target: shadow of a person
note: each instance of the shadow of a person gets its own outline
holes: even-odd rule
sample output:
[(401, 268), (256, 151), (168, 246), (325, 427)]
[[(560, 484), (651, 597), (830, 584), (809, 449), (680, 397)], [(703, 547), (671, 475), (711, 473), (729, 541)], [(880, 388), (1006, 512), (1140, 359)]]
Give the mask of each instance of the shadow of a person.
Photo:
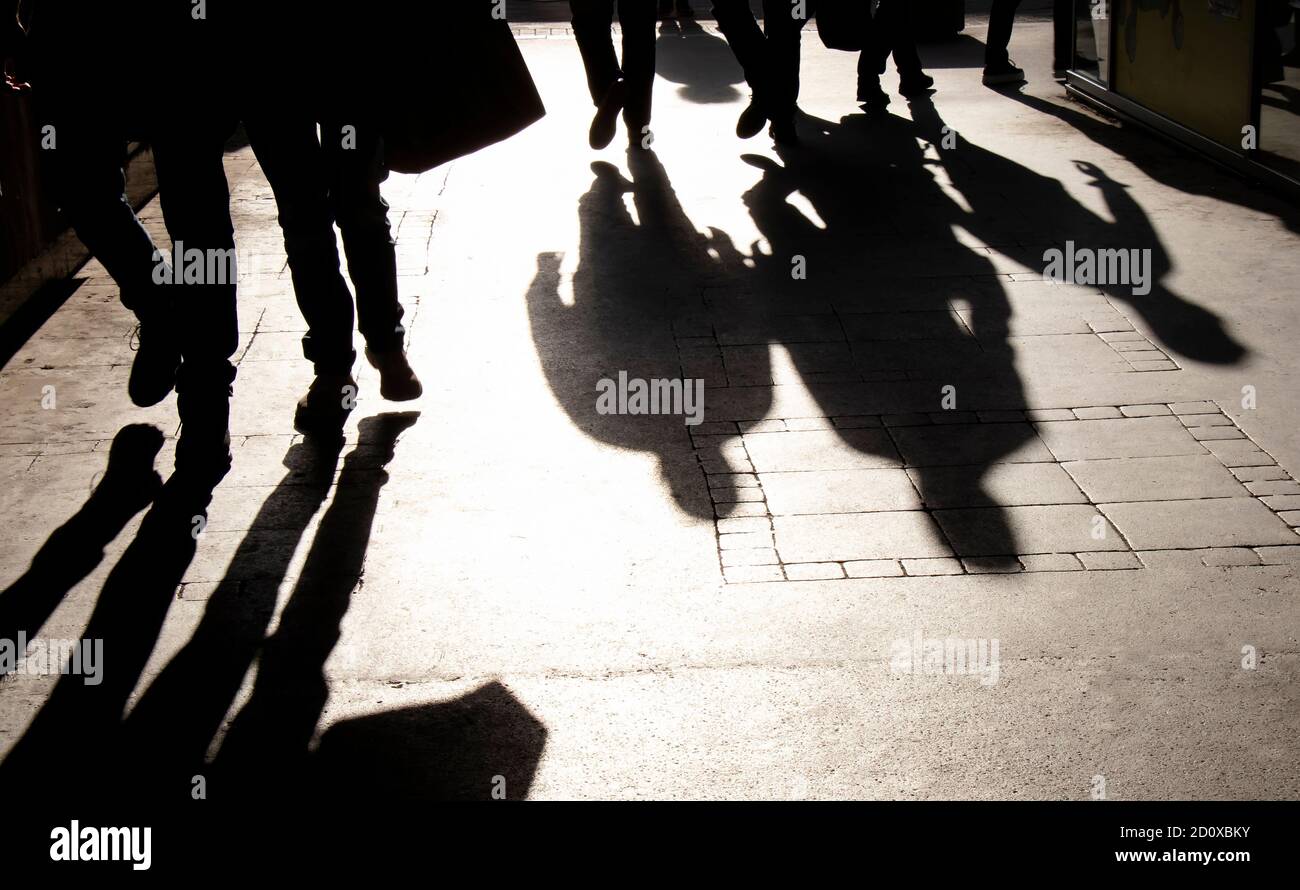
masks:
[[(131, 693), (135, 688), (155, 646), (178, 587), (194, 557), (201, 528), (218, 479), (209, 474), (195, 475), (178, 470), (164, 485), (136, 535), (108, 576), (81, 638), (101, 642), (109, 664), (93, 684), (74, 673), (63, 674), (24, 735), (15, 744), (0, 767), (0, 784), (38, 782), (49, 788), (92, 789), (113, 779), (114, 741)], [(89, 737), (98, 740), (94, 756), (87, 756), (86, 741)]]
[(69, 591), (88, 576), (101, 563), (105, 547), (118, 536), (130, 520), (151, 503), (162, 487), (162, 480), (154, 468), (154, 461), (163, 443), (162, 432), (152, 425), (132, 424), (122, 428), (111, 443), (106, 471), (89, 498), (76, 514), (49, 536), (33, 559), (27, 571), (0, 594), (0, 640), (17, 641), (20, 633), (29, 638), (34, 638)]
[(681, 20), (668, 19), (661, 22), (656, 47), (656, 74), (679, 86), (678, 94), (687, 101), (699, 104), (719, 104), (739, 101), (743, 97), (738, 85), (744, 82), (743, 73), (725, 40), (709, 33), (693, 18)]
[[(747, 312), (772, 319), (822, 313), (842, 330), (815, 349), (773, 326), (769, 345), (782, 347), (824, 416), (943, 411), (944, 386), (952, 386), (959, 407), (1023, 406), (1024, 391), (1007, 342), (1009, 306), (988, 256), (954, 238), (953, 224), (963, 212), (940, 188), (911, 123), (890, 114), (881, 120), (853, 114), (837, 124), (807, 116), (816, 129), (800, 150), (782, 153), (783, 164), (748, 155), (745, 160), (763, 171), (763, 178), (744, 195), (745, 203), (769, 250), (754, 253), (754, 282)], [(959, 507), (980, 526), (978, 541), (949, 542), (959, 555), (999, 559), (1018, 553), (1016, 535), (983, 481), (992, 467), (1037, 437), (1027, 422), (993, 424), (955, 423), (877, 430), (841, 430), (840, 439), (886, 463), (905, 466), (923, 506), (946, 532), (948, 507), (955, 473), (964, 477)], [(847, 369), (855, 371), (859, 382), (817, 380), (820, 374)], [(807, 280), (791, 277), (791, 258), (800, 258)], [(985, 281), (979, 301), (972, 298), (971, 276)], [(964, 316), (956, 310), (956, 299), (970, 305)], [(812, 217), (795, 205), (802, 197)]]
[(221, 745), (213, 771), (229, 782), (269, 791), (272, 786), (295, 782), (329, 693), (323, 668), (339, 637), (343, 619), (360, 582), (381, 490), (389, 479), (384, 467), (392, 460), (399, 435), (418, 420), (418, 412), (382, 414), (360, 422), (360, 445), (345, 456), (334, 498), (324, 513), (295, 586), (280, 616), (277, 629), (261, 646), (257, 677), (250, 698), (239, 711)]
[(1300, 232), (1300, 209), (1277, 194), (1244, 181), (1228, 172), (1220, 170), (1202, 158), (1170, 145), (1135, 127), (1117, 125), (1081, 108), (1017, 90), (1006, 95), (1034, 110), (1057, 118), (1105, 149), (1123, 157), (1141, 170), (1152, 181), (1188, 194), (1206, 196), (1252, 209), (1276, 218), (1292, 232)]
[(261, 505), (214, 591), (208, 597), (201, 620), (184, 647), (176, 653), (145, 691), (122, 726), (122, 751), (145, 770), (152, 793), (161, 798), (178, 799), (189, 792), (191, 777), (200, 771), (204, 758), (259, 651), (275, 609), (277, 594), (301, 537), (330, 494), (343, 443), (310, 439), (291, 446), (282, 463), (289, 470)]
[[(1110, 178), (1095, 164), (1076, 160), (1077, 168), (1093, 178), (1090, 184), (1099, 189), (1114, 222), (1105, 219), (1071, 197), (1060, 182), (972, 144), (954, 132), (955, 144), (951, 149), (939, 148), (941, 155), (961, 160), (946, 164), (954, 184), (975, 211), (969, 230), (978, 236), (989, 215), (981, 213), (991, 182), (1008, 193), (1035, 198), (1031, 202), (1044, 246), (1061, 246), (1068, 239), (1085, 246), (1150, 250), (1150, 292), (1141, 296), (1123, 284), (1096, 285), (1109, 298), (1126, 303), (1141, 315), (1160, 343), (1191, 360), (1216, 364), (1236, 364), (1248, 354), (1246, 346), (1236, 341), (1218, 316), (1171, 290), (1164, 282), (1173, 270), (1173, 262), (1151, 219), (1126, 186)], [(1061, 119), (1110, 149), (1132, 156), (1145, 173), (1179, 190), (1237, 201), (1267, 212), (1271, 208), (1291, 230), (1300, 230), (1293, 210), (1287, 210), (1268, 196), (1253, 195), (1245, 188), (1214, 190), (1206, 187), (1203, 162), (1195, 161), (1202, 169), (1188, 178), (1177, 171), (1178, 164), (1159, 164), (1144, 159), (1152, 146), (1131, 144), (1131, 136), (1087, 114), (1018, 92), (1016, 100)], [(944, 124), (931, 102), (913, 102), (913, 115), (926, 138), (942, 147)], [(1042, 256), (1028, 256), (1026, 262), (1040, 261)]]
[[(701, 320), (704, 287), (711, 281), (745, 272), (739, 256), (724, 232), (699, 233), (687, 219), (654, 152), (629, 150), (630, 182), (611, 163), (592, 163), (595, 181), (579, 202), (580, 239), (578, 263), (570, 281), (564, 281), (561, 256), (546, 253), (538, 257), (538, 272), (525, 295), (532, 334), (547, 383), (575, 427), (599, 441), (629, 450), (651, 451), (658, 456), (661, 473), (680, 508), (689, 514), (712, 519), (714, 514), (682, 416), (667, 413), (634, 415), (604, 414), (597, 410), (598, 386), (602, 380), (615, 381), (623, 371), (629, 380), (703, 378), (706, 404), (713, 379), (684, 369), (674, 337)], [(637, 217), (635, 222), (623, 199), (630, 192)], [(572, 287), (572, 303), (565, 302), (566, 286)], [(705, 454), (704, 459), (719, 459), (718, 453)]]
[[(326, 733), (318, 757), (307, 750), (328, 695), (323, 670), (361, 574), (380, 491), (400, 433), (414, 423), (419, 414), (406, 413), (367, 418), (334, 486), (338, 448), (295, 444), (284, 459), (289, 472), (263, 504), (214, 593), (193, 636), (150, 685), (124, 720), (122, 715), (155, 644), (170, 601), (201, 536), (191, 534), (211, 495), (191, 480), (173, 475), (107, 582), (85, 632), (108, 640), (113, 662), (101, 686), (83, 687), (80, 676), (63, 677), (31, 726), (0, 767), (0, 781), (15, 791), (30, 789), (124, 813), (144, 800), (177, 801), (192, 796), (194, 776), (213, 776), (213, 794), (228, 800), (262, 801), (278, 790), (373, 798), (389, 794), (418, 799), (522, 797), (531, 786), (546, 736), (545, 727), (504, 687), (492, 682), (456, 699), (348, 719)], [(334, 492), (274, 636), (264, 637), (298, 541), (329, 494)], [(204, 759), (253, 664), (260, 665), (252, 696), (238, 715), (211, 769)], [(278, 533), (269, 548), (266, 529)]]
[(505, 688), (494, 681), (451, 701), (394, 709), (339, 722), (324, 733), (317, 751), (308, 750), (329, 697), (324, 667), (340, 636), (342, 622), (362, 578), (365, 556), (380, 495), (399, 436), (419, 419), (417, 412), (382, 414), (361, 422), (359, 446), (345, 457), (334, 497), (327, 509), (275, 631), (262, 645), (253, 692), (232, 722), (210, 771), (221, 795), (254, 799), (267, 795), (292, 799), (347, 798), (423, 800), (517, 798), (527, 795), (547, 736), (543, 725)]
[[(968, 294), (968, 275), (996, 276), (988, 255), (957, 242), (950, 224), (963, 213), (935, 182), (909, 122), (873, 127), (857, 115), (838, 125), (809, 119), (821, 128), (804, 150), (788, 153), (784, 165), (747, 157), (764, 175), (743, 199), (768, 247), (743, 256), (722, 231), (703, 236), (687, 218), (656, 158), (635, 153), (629, 157), (631, 184), (610, 167), (595, 166), (597, 181), (579, 203), (581, 242), (571, 306), (564, 306), (558, 260), (546, 254), (527, 297), (534, 338), (547, 380), (576, 427), (605, 443), (657, 453), (676, 500), (685, 510), (704, 506), (699, 470), (676, 476), (668, 472), (683, 437), (671, 425), (624, 416), (598, 417), (592, 409), (592, 384), (603, 368), (663, 364), (672, 351), (666, 335), (675, 316), (695, 319), (691, 332), (715, 339), (722, 360), (704, 373), (708, 397), (751, 420), (766, 417), (774, 402), (771, 348), (783, 347), (824, 417), (941, 410), (942, 385), (957, 381), (967, 405), (1018, 407), (1024, 396), (1006, 341), (1007, 303), (994, 286), (964, 322), (949, 301)], [(877, 466), (910, 467), (924, 510), (937, 466), (946, 482), (957, 467), (972, 481), (961, 507), (981, 509), (979, 551), (960, 555), (1000, 557), (1016, 553), (1016, 542), (1004, 514), (979, 483), (991, 465), (1036, 437), (1030, 425), (1023, 423), (937, 426), (918, 431), (835, 430), (843, 445), (875, 456)], [(697, 437), (703, 462), (723, 461), (727, 435)], [(812, 205), (815, 221), (790, 203), (796, 193)], [(631, 189), (640, 224), (633, 222), (621, 199)], [(811, 270), (806, 281), (791, 275), (793, 257)], [(897, 441), (909, 440), (900, 457)]]

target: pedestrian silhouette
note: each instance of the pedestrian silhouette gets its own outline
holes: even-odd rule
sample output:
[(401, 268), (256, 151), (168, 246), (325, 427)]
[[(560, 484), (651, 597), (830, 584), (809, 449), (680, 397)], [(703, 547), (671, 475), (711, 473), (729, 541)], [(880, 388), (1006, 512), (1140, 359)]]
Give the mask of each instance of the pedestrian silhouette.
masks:
[[(69, 15), (54, 0), (34, 0), (23, 11), (32, 26), (25, 36), (16, 23), (17, 0), (0, 1), (0, 25), (8, 36), (0, 58), (7, 66), (16, 55), (21, 63), (23, 81), (30, 81), (43, 156), (57, 203), (80, 240), (118, 285), (121, 301), (137, 318), (136, 354), (127, 388), (133, 403), (145, 407), (159, 403), (173, 388), (180, 358), (172, 314), (169, 268), (127, 199), (124, 166), (129, 142), (150, 136), (149, 101), (138, 64), (115, 49), (130, 41), (149, 46), (154, 29), (148, 2), (117, 10), (105, 4), (85, 4)], [(115, 72), (111, 86), (102, 75), (107, 69)]]
[[(603, 149), (611, 143), (616, 131), (618, 115), (621, 111), (628, 132), (629, 146), (647, 146), (651, 119), (655, 65), (655, 0), (570, 0), (574, 33), (584, 63), (590, 96), (597, 109), (589, 131), (589, 143), (593, 149)], [(614, 49), (611, 28), (616, 5), (621, 29), (623, 54), (621, 64)]]

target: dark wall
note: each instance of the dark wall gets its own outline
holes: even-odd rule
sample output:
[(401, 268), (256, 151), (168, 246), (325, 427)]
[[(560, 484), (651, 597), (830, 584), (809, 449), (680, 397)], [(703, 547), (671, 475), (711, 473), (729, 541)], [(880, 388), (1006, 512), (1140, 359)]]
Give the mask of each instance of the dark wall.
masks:
[(31, 113), (31, 97), (0, 93), (0, 222), (0, 283), (6, 281), (25, 263), (34, 257), (62, 228), (54, 205), (41, 179), (37, 136)]

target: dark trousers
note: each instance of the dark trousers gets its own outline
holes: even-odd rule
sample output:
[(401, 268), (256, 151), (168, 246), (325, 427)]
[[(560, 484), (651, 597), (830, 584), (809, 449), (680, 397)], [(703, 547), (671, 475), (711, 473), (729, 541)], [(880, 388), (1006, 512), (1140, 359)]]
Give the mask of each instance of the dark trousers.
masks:
[(870, 51), (865, 51), (860, 55), (858, 70), (860, 84), (865, 80), (869, 82), (885, 72), (888, 58), (892, 52), (896, 69), (902, 77), (913, 77), (923, 73), (922, 66), (916, 47), (912, 19), (905, 2), (898, 0), (881, 0), (874, 15)]
[[(1021, 0), (994, 0), (990, 12), (989, 27), (986, 44), (985, 67), (1007, 64), (1009, 60), (1008, 49), (1015, 16)], [(1072, 52), (1072, 39), (1075, 26), (1073, 4), (1070, 0), (1054, 0), (1053, 12), (1054, 34), (1053, 48), (1054, 52), (1054, 68), (1065, 68), (1070, 64)]]
[[(388, 175), (382, 161), (382, 144), (375, 128), (364, 125), (323, 124), (318, 139), (316, 122), (303, 118), (277, 118), (266, 116), (244, 121), (250, 144), (274, 192), (296, 299), (309, 329), (303, 340), (304, 357), (313, 362), (317, 373), (347, 373), (354, 365), (353, 322), (359, 316), (361, 332), (367, 344), (380, 352), (402, 347), (402, 313), (397, 291), (395, 246), (380, 185)], [(337, 222), (341, 231), (350, 274), (356, 290), (356, 304), (342, 273), (334, 227)]]
[[(224, 144), (235, 129), (236, 120), (214, 109), (191, 121), (162, 124), (154, 138), (154, 154), (164, 220), (173, 244), (183, 243), (185, 252), (197, 250), (204, 256), (233, 256), (235, 244), (229, 205), (229, 191), (223, 164)], [(171, 288), (183, 363), (176, 380), (182, 418), (186, 422), (186, 403), (207, 402), (211, 397), (227, 393), (236, 373), (230, 359), (238, 346), (237, 279), (227, 274), (216, 280), (206, 275), (200, 283), (176, 283)], [(174, 271), (182, 282), (183, 269)]]
[(113, 124), (73, 113), (64, 113), (47, 103), (38, 109), (41, 127), (52, 127), (53, 148), (45, 154), (50, 166), (57, 202), (82, 243), (103, 266), (118, 285), (122, 303), (142, 321), (165, 320), (169, 289), (155, 281), (154, 272), (166, 258), (155, 259), (156, 245), (136, 215), (125, 194), (126, 182), (123, 167), (127, 152), (127, 138)]
[[(801, 32), (808, 19), (793, 17), (794, 5), (788, 0), (763, 0), (764, 25), (761, 31), (746, 0), (714, 0), (713, 13), (718, 25), (742, 68), (746, 79), (755, 97), (773, 122), (793, 120), (799, 93)], [(816, 4), (809, 0), (806, 9), (808, 17), (815, 16)]]
[[(639, 133), (651, 120), (653, 84), (655, 74), (656, 8), (654, 0), (570, 0), (573, 28), (586, 71), (589, 89), (594, 104), (599, 105), (613, 84), (622, 78), (627, 83), (627, 95), (622, 116), (630, 131)], [(611, 29), (616, 4), (622, 32), (622, 61), (621, 66), (614, 48)]]

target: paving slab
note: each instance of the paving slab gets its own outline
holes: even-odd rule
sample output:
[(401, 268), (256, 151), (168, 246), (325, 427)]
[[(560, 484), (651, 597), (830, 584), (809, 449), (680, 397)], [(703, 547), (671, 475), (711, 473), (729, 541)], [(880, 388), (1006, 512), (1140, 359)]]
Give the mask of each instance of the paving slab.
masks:
[(1035, 426), (1051, 453), (1062, 462), (1092, 459), (1146, 457), (1192, 454), (1204, 454), (1206, 449), (1188, 434), (1184, 427), (1171, 417), (1142, 417), (1138, 418), (1038, 422)]
[(943, 557), (953, 555), (943, 536), (928, 514), (917, 511), (862, 514), (839, 514), (812, 516), (780, 516), (774, 518), (776, 546), (783, 562), (794, 563)]
[(997, 462), (1043, 462), (1052, 460), (1052, 455), (1038, 438), (1032, 426), (1026, 423), (981, 424), (967, 425), (959, 424), (895, 429), (892, 434), (908, 466), (915, 467), (991, 464)]
[(1216, 548), (1221, 547), (1250, 547), (1291, 544), (1296, 540), (1296, 534), (1264, 504), (1253, 498), (1218, 498), (1220, 499), (1100, 504), (1100, 508), (1136, 550)]
[(1076, 484), (1060, 465), (1052, 463), (997, 463), (989, 465), (947, 467), (909, 468), (907, 472), (923, 496), (926, 506), (933, 508), (973, 507), (994, 504), (1009, 506), (1086, 503), (1087, 499)]
[(935, 511), (934, 516), (959, 556), (991, 556), (1025, 554), (1077, 553), (1087, 551), (1127, 550), (1128, 546), (1094, 507), (1081, 505), (1031, 506)]
[(864, 469), (901, 466), (901, 460), (888, 434), (882, 430), (864, 430), (808, 431), (746, 434), (744, 442), (755, 470), (761, 474), (766, 472)]
[(871, 470), (842, 470), (777, 473), (760, 473), (760, 478), (770, 512), (776, 515), (896, 511), (921, 509), (922, 504), (908, 474), (900, 469), (875, 469)]
[(1136, 457), (1100, 460), (1072, 461), (1061, 465), (1094, 503), (1126, 501), (1151, 501), (1250, 496), (1250, 492), (1212, 455), (1189, 455), (1169, 457)]

